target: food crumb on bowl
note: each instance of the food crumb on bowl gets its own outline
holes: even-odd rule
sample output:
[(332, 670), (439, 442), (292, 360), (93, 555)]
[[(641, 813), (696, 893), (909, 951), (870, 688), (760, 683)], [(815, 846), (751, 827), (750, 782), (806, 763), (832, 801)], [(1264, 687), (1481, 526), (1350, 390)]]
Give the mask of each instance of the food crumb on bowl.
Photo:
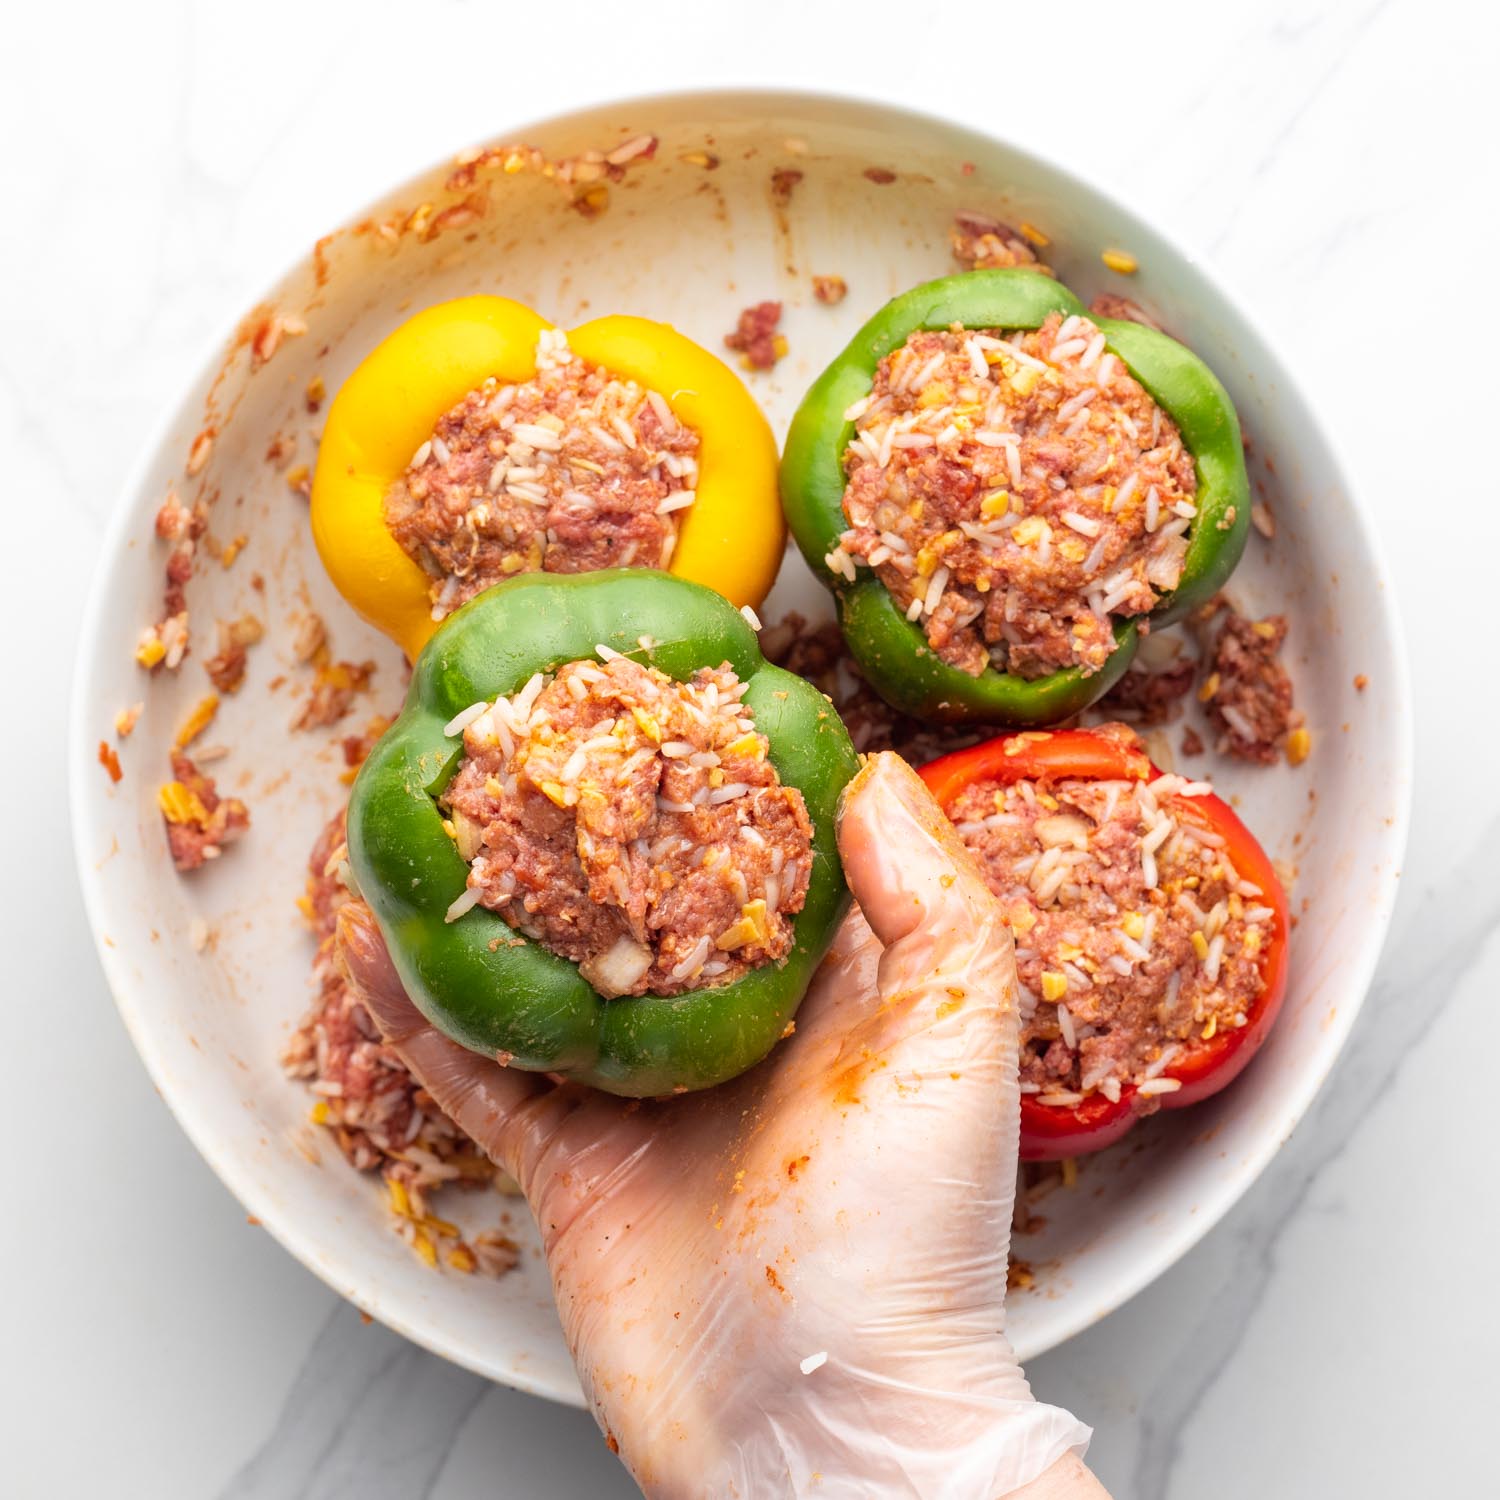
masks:
[(771, 170), (770, 179), (772, 202), (779, 207), (789, 206), (795, 187), (803, 181), (805, 174), (799, 169), (778, 167)]
[(746, 370), (762, 371), (771, 369), (788, 351), (788, 341), (777, 330), (782, 314), (781, 301), (764, 301), (746, 307), (739, 315), (736, 329), (724, 337), (725, 346), (741, 353), (741, 364)]
[(118, 738), (122, 740), (128, 738), (136, 726), (145, 707), (144, 701), (138, 701), (118, 711), (115, 717), (114, 729)]
[(207, 729), (217, 715), (221, 701), (217, 694), (208, 694), (199, 700), (179, 727), (174, 740), (174, 747), (178, 750), (184, 750)]
[(332, 659), (324, 647), (313, 659), (315, 675), (311, 693), (291, 725), (293, 729), (303, 731), (332, 726), (343, 718), (351, 709), (357, 695), (367, 691), (376, 668), (375, 661), (354, 662)]
[(117, 753), (107, 740), (101, 739), (98, 744), (97, 759), (104, 768), (112, 783), (117, 784), (123, 779), (123, 770)]
[(836, 275), (815, 275), (812, 279), (814, 299), (821, 304), (833, 306), (841, 303), (847, 295), (848, 287), (844, 277)]
[(201, 772), (195, 762), (179, 750), (169, 757), (174, 779), (161, 785), (158, 796), (174, 864), (178, 871), (186, 874), (221, 856), (225, 847), (242, 836), (250, 826), (249, 813), (243, 801), (234, 797), (219, 797), (214, 779)]
[(965, 211), (954, 215), (950, 239), (953, 258), (966, 269), (993, 269), (1022, 266), (1052, 275), (1051, 268), (1040, 262), (1035, 250), (1050, 243), (1047, 235), (1027, 224), (1019, 231), (993, 216), (979, 212)]
[(1287, 616), (1277, 614), (1256, 621), (1244, 617), (1221, 593), (1193, 615), (1192, 623), (1199, 640), (1207, 673), (1197, 693), (1218, 736), (1216, 750), (1261, 765), (1272, 764), (1284, 750), (1291, 765), (1301, 764), (1310, 750), (1310, 738), (1295, 708), (1292, 682), (1280, 658), (1288, 627)]
[(1128, 252), (1113, 248), (1108, 248), (1101, 252), (1101, 260), (1107, 268), (1119, 274), (1134, 275), (1139, 268), (1138, 260)]
[(247, 665), (248, 649), (261, 641), (264, 635), (264, 627), (258, 617), (247, 613), (233, 620), (217, 622), (217, 652), (204, 663), (206, 673), (217, 690), (227, 696), (236, 693), (243, 684)]

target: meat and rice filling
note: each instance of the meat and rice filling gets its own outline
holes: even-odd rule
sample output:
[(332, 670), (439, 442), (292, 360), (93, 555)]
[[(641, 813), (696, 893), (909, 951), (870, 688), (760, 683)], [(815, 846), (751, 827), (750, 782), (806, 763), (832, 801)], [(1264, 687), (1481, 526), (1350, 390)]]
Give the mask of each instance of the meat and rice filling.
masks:
[(386, 497), (386, 521), (401, 547), (432, 576), (433, 618), (438, 619), (506, 577), (523, 572), (577, 573), (611, 567), (667, 567), (675, 546), (678, 514), (693, 502), (697, 483), (699, 435), (678, 421), (663, 396), (588, 363), (572, 353), (561, 330), (545, 330), (538, 344), (536, 377), (518, 386), (488, 380), (445, 414)]
[(449, 729), (462, 727), (465, 757), (443, 797), (456, 842), (470, 865), (468, 885), (449, 918), (478, 903), (500, 914), (513, 928), (578, 964), (585, 978), (604, 996), (669, 995), (736, 979), (752, 968), (783, 959), (794, 944), (791, 917), (802, 908), (811, 871), (811, 825), (800, 791), (782, 785), (742, 697), (745, 687), (726, 664), (681, 683), (600, 646), (601, 662), (574, 661), (546, 680), (539, 673), (515, 696), (468, 710)]
[(1099, 669), (1112, 651), (1115, 619), (1148, 613), (1178, 582), (1196, 509), (1194, 464), (1175, 425), (1104, 344), (1104, 337), (1087, 317), (1053, 315), (1036, 331), (919, 331), (880, 363), (871, 392), (846, 413), (857, 429), (845, 456), (847, 529), (827, 563), (853, 582), (858, 565), (871, 568), (942, 659), (976, 677), (990, 665), (1032, 679), (1066, 668)]
[(1261, 988), (1260, 962), (1274, 913), (1257, 886), (1240, 878), (1221, 853), (1222, 838), (1193, 819), (1192, 798), (1208, 787), (1169, 774), (1152, 783), (1063, 779), (1047, 784), (983, 782), (969, 788), (947, 809), (1014, 927), (1021, 992), (1021, 1088), (1044, 1103), (1070, 1107), (1096, 1089), (1114, 1102), (1125, 1085), (1135, 1085), (1146, 1101), (1181, 1086), (1161, 1075), (1184, 1045), (1245, 1024)]

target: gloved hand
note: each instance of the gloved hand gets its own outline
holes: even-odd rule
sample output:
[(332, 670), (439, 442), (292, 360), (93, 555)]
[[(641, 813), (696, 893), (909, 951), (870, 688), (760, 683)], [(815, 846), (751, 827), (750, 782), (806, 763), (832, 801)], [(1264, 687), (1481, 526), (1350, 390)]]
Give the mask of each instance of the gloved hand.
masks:
[(1016, 983), (1012, 942), (996, 904), (924, 786), (897, 756), (874, 756), (848, 789), (838, 839), (857, 904), (797, 1015), (796, 1034), (747, 1075), (716, 1089), (659, 1103), (627, 1101), (501, 1067), (446, 1041), (405, 997), (368, 908), (351, 901), (340, 915), (342, 959), (376, 1021), (438, 1103), (520, 1182), (539, 1225), (565, 1334), (599, 1424), (648, 1496), (1000, 1497), (1047, 1473), (1075, 1472), (1090, 1433), (1068, 1414), (1034, 1401), (1002, 1329), (1018, 1132)]

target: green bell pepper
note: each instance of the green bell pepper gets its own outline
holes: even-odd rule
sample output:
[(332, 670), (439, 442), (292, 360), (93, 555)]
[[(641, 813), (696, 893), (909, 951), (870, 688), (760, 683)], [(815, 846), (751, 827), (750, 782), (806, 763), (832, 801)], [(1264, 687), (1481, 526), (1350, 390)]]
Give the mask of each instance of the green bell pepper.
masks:
[[(1089, 674), (1074, 667), (1034, 680), (988, 668), (975, 677), (944, 661), (931, 649), (920, 626), (907, 620), (875, 573), (865, 571), (851, 584), (825, 561), (848, 526), (843, 506), (846, 477), (842, 460), (856, 427), (843, 413), (870, 392), (879, 363), (920, 329), (1036, 329), (1051, 315), (1085, 314), (1086, 308), (1069, 289), (1035, 270), (1011, 268), (964, 272), (923, 284), (893, 299), (868, 321), (810, 389), (791, 422), (781, 465), (781, 496), (790, 527), (814, 575), (834, 592), (843, 634), (863, 673), (885, 700), (910, 715), (936, 722), (991, 722), (1016, 726), (1045, 726), (1067, 719), (1101, 696), (1127, 668), (1139, 643), (1139, 623), (1128, 618), (1115, 624), (1116, 646), (1102, 668)], [(1128, 321), (1094, 317), (1108, 347), (1176, 424), (1196, 464), (1198, 514), (1191, 527), (1180, 583), (1149, 615), (1151, 626), (1167, 626), (1213, 596), (1237, 565), (1246, 542), (1250, 505), (1239, 423), (1228, 393), (1202, 360), (1167, 335)]]
[[(577, 575), (523, 574), (482, 594), (451, 616), (419, 654), (403, 713), (374, 748), (354, 784), (348, 815), (349, 858), (357, 888), (372, 909), (405, 987), (428, 1019), (454, 1041), (522, 1069), (555, 1073), (625, 1096), (654, 1096), (701, 1088), (727, 1080), (758, 1062), (784, 1033), (850, 901), (834, 840), (838, 798), (859, 764), (846, 731), (826, 698), (804, 680), (765, 662), (747, 619), (712, 590), (667, 574), (641, 570), (608, 570)], [(582, 978), (576, 965), (513, 930), (498, 914), (477, 906), (450, 923), (445, 913), (466, 886), (468, 866), (447, 834), (437, 802), (463, 756), (462, 736), (445, 736), (444, 726), (469, 705), (516, 692), (534, 675), (593, 655), (599, 642), (682, 681), (727, 661), (748, 688), (743, 696), (783, 783), (801, 791), (814, 829), (812, 871), (803, 909), (793, 918), (794, 947), (785, 960), (749, 971), (736, 981), (676, 995), (604, 999)]]

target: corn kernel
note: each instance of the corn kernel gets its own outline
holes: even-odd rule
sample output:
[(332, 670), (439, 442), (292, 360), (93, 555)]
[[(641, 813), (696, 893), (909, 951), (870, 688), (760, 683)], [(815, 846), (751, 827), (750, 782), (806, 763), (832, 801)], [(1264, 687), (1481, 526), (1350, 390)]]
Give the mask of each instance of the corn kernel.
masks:
[(164, 815), (170, 823), (206, 825), (209, 818), (208, 812), (198, 795), (181, 782), (175, 780), (160, 786), (158, 796), (159, 804)]
[(1004, 515), (1009, 508), (1010, 502), (1010, 496), (1008, 491), (1004, 489), (998, 489), (985, 496), (981, 502), (980, 511), (982, 517), (987, 519)]
[(1049, 1002), (1055, 1003), (1063, 999), (1067, 992), (1067, 978), (1060, 972), (1047, 970), (1042, 973), (1041, 980), (1043, 999)]
[(1200, 961), (1207, 960), (1209, 949), (1209, 944), (1202, 930), (1195, 930), (1191, 936), (1191, 944), (1195, 954)]
[(1197, 694), (1199, 701), (1208, 702), (1215, 696), (1219, 689), (1221, 682), (1220, 673), (1214, 672), (1201, 685)]
[(216, 694), (209, 694), (200, 700), (178, 730), (174, 743), (177, 749), (182, 750), (201, 734), (213, 720), (218, 712), (220, 701)]
[(1138, 263), (1136, 258), (1127, 252), (1116, 249), (1107, 249), (1102, 252), (1101, 259), (1107, 268), (1120, 274), (1128, 275), (1133, 274), (1138, 270)]
[(166, 655), (165, 646), (153, 632), (144, 637), (137, 648), (136, 659), (139, 665), (149, 669), (160, 663)]
[(1029, 395), (1035, 388), (1041, 377), (1041, 372), (1030, 366), (1022, 366), (1007, 375), (1008, 382), (1013, 390), (1023, 397)]
[(1304, 727), (1298, 727), (1290, 732), (1286, 741), (1285, 753), (1289, 764), (1295, 766), (1305, 761), (1310, 753), (1311, 743), (1309, 731)]
[(1140, 912), (1128, 912), (1122, 920), (1121, 925), (1122, 931), (1133, 940), (1139, 940), (1145, 933), (1145, 918)]

